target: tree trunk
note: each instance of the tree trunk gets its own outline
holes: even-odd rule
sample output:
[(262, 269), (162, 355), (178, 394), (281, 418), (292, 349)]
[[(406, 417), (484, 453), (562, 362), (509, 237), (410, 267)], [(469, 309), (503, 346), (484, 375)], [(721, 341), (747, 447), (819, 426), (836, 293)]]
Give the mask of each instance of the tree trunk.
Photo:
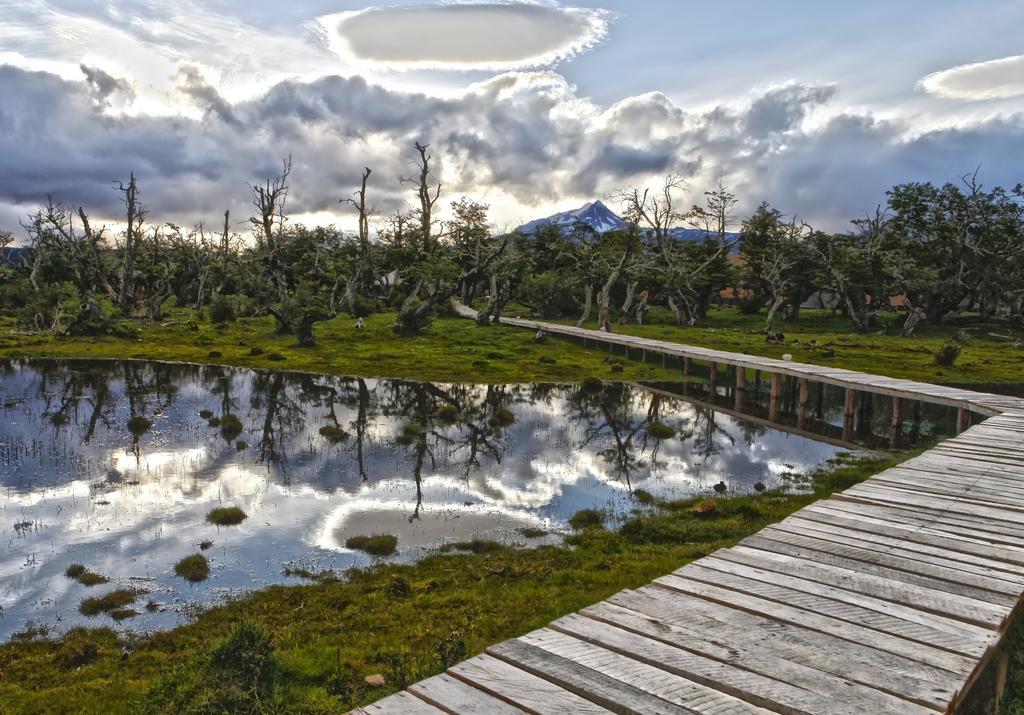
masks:
[(593, 284), (589, 282), (585, 286), (585, 300), (582, 314), (576, 323), (576, 327), (582, 327), (586, 322), (588, 320), (592, 310), (593, 296)]
[(630, 281), (627, 285), (626, 293), (623, 304), (621, 307), (618, 323), (621, 324), (628, 322), (638, 282), (636, 281)]
[(778, 296), (773, 301), (769, 309), (766, 320), (765, 333), (770, 334), (773, 329), (773, 325), (776, 314), (779, 309), (785, 302), (785, 296)]

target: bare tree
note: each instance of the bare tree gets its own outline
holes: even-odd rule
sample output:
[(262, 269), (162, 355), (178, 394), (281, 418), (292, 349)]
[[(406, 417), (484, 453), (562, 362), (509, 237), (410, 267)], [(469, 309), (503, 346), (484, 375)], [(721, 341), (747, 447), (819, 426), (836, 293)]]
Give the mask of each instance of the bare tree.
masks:
[(421, 144), (417, 141), (414, 146), (419, 156), (418, 167), (418, 176), (399, 177), (400, 183), (410, 185), (417, 196), (419, 207), (416, 211), (420, 226), (421, 252), (428, 255), (432, 250), (434, 237), (432, 235), (434, 223), (432, 216), (434, 206), (440, 197), (442, 186), (433, 174), (431, 168), (432, 155), (428, 151), (430, 144)]
[(131, 172), (128, 183), (116, 182), (116, 188), (122, 194), (122, 198), (126, 211), (126, 227), (122, 249), (121, 281), (119, 291), (117, 295), (117, 303), (123, 312), (130, 308), (134, 298), (134, 265), (139, 246), (143, 239), (143, 223), (147, 212), (141, 202), (136, 179)]
[[(354, 193), (354, 197), (343, 199), (339, 202), (349, 204), (356, 209), (358, 216), (358, 254), (354, 271), (347, 279), (346, 291), (343, 300), (351, 312), (356, 312), (356, 299), (359, 288), (363, 283), (367, 275), (372, 274), (371, 257), (369, 238), (369, 220), (371, 216), (377, 213), (376, 207), (367, 204), (367, 182), (372, 172), (369, 167), (365, 167), (361, 179), (360, 188)], [(334, 301), (332, 296), (332, 312), (335, 311)], [(339, 275), (338, 280), (344, 278)]]

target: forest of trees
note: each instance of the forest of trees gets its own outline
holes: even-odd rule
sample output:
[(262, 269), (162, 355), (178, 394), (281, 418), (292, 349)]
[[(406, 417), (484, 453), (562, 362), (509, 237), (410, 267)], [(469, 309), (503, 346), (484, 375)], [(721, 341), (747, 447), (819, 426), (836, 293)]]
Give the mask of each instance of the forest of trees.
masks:
[[(763, 202), (748, 218), (736, 216), (737, 198), (724, 184), (689, 202), (686, 177), (670, 174), (657, 190), (625, 188), (611, 197), (620, 207), (628, 228), (599, 235), (581, 222), (566, 231), (552, 225), (528, 235), (492, 231), (486, 204), (464, 197), (451, 201), (447, 220), (438, 219), (443, 194), (429, 145), (416, 143), (412, 151), (416, 171), (397, 180), (411, 191), (411, 209), (383, 217), (373, 204), (370, 167), (352, 181), (357, 189), (340, 200), (357, 218), (355, 234), (330, 226), (309, 227), (289, 221), (287, 209), (291, 160), (284, 160), (280, 173), (248, 186), (252, 204), (249, 233), (234, 232), (228, 212), (216, 228), (154, 223), (135, 175), (113, 185), (125, 207), (116, 232), (95, 225), (85, 207), (66, 205), (54, 197), (23, 221), (22, 250), (6, 250), (0, 263), (0, 313), (14, 316), (21, 331), (66, 335), (132, 334), (140, 321), (162, 321), (168, 305), (186, 307), (219, 323), (245, 316), (272, 315), (280, 333), (294, 335), (297, 347), (315, 345), (315, 324), (343, 313), (355, 316), (394, 310), (396, 334), (415, 335), (454, 298), (479, 306), (479, 325), (489, 325), (512, 302), (544, 318), (573, 318), (582, 324), (596, 315), (600, 329), (613, 330), (616, 323), (645, 321), (652, 306), (671, 310), (678, 325), (696, 325), (727, 295), (742, 311), (764, 316), (764, 332), (772, 334), (778, 320), (799, 321), (800, 306), (815, 293), (849, 319), (852, 331), (872, 330), (880, 311), (902, 310), (906, 336), (922, 325), (987, 319), (1021, 325), (1024, 308), (1024, 186), (984, 188), (975, 173), (943, 186), (912, 182), (889, 189), (886, 204), (852, 223), (847, 233), (824, 232)], [(699, 228), (698, 240), (679, 240), (672, 233), (676, 227)], [(0, 250), (13, 243), (13, 235), (0, 232)]]

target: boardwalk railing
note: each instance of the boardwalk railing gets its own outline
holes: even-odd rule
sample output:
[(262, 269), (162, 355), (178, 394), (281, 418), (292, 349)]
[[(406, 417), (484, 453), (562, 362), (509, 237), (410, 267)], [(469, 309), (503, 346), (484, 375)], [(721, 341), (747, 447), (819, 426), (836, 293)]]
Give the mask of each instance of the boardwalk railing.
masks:
[[(526, 635), (488, 648), (486, 652), (359, 711), (365, 713), (755, 713), (900, 714), (956, 712), (984, 670), (996, 698), (1005, 684), (1007, 660), (998, 647), (1024, 591), (1024, 400), (861, 373), (518, 319), (502, 319), (507, 324), (640, 352), (680, 358), (685, 370), (691, 360), (736, 366), (737, 389), (744, 389), (747, 369), (771, 374), (775, 399), (780, 374), (845, 387), (849, 416), (858, 391), (892, 396), (896, 415), (903, 398), (958, 407), (961, 434), (846, 491), (809, 506), (731, 547), (715, 552), (641, 588), (626, 591)], [(988, 418), (969, 427), (970, 412)], [(457, 305), (460, 314), (473, 317), (471, 309)]]

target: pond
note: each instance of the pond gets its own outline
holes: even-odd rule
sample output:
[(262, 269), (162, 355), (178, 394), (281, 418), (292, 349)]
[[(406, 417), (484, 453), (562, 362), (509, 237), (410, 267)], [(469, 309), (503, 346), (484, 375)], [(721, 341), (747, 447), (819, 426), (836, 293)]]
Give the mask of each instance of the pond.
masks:
[[(349, 537), (387, 533), (398, 537), (397, 561), (416, 559), (447, 543), (477, 538), (528, 545), (559, 542), (570, 516), (582, 508), (604, 509), (617, 519), (636, 507), (630, 491), (641, 488), (657, 496), (677, 498), (707, 493), (722, 481), (730, 494), (751, 492), (756, 486), (800, 488), (799, 475), (852, 447), (833, 435), (837, 397), (823, 392), (821, 417), (795, 431), (781, 414), (775, 427), (757, 415), (765, 400), (751, 384), (749, 418), (716, 403), (733, 403), (725, 392), (707, 385), (680, 385), (642, 386), (617, 383), (570, 385), (487, 385), (441, 384), (134, 361), (0, 361), (0, 608), (0, 641), (33, 621), (65, 629), (77, 624), (112, 625), (109, 616), (89, 618), (78, 612), (81, 600), (120, 587), (147, 592), (118, 626), (140, 630), (171, 627), (188, 619), (199, 608), (268, 584), (300, 582), (296, 573), (371, 564), (374, 557), (346, 547)], [(209, 579), (191, 584), (173, 571), (178, 560), (201, 551), (210, 561)], [(239, 507), (248, 516), (240, 525), (218, 526), (207, 521), (208, 512), (217, 507)], [(90, 588), (64, 575), (73, 563), (110, 580)], [(917, 424), (917, 441), (948, 421), (941, 416)], [(870, 418), (857, 434), (860, 444), (875, 444)]]

